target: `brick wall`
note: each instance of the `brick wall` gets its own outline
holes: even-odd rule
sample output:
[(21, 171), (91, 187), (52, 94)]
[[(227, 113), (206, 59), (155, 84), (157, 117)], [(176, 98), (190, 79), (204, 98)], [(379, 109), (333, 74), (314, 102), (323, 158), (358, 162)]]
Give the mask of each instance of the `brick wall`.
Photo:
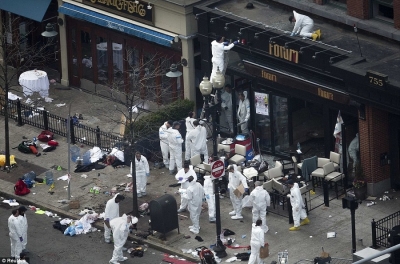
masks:
[(393, 4), (394, 18), (394, 24), (395, 28), (400, 29), (400, 0), (393, 0)]
[(376, 183), (386, 179), (390, 178), (390, 166), (388, 165), (380, 166), (380, 154), (385, 152), (389, 153), (389, 123), (388, 112), (371, 107), (366, 105), (365, 109), (366, 113), (366, 120), (359, 120), (360, 155), (362, 167), (368, 183)]
[(347, 14), (354, 17), (361, 19), (369, 19), (369, 9), (370, 1), (368, 0), (347, 0)]

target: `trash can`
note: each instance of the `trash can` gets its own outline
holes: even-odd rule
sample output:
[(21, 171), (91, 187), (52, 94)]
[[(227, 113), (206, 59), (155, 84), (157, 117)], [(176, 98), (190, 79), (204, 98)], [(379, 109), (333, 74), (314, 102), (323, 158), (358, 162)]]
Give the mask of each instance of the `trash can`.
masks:
[(239, 134), (236, 136), (236, 140), (235, 143), (246, 147), (246, 160), (248, 161), (253, 159), (254, 158), (254, 154), (252, 146), (251, 138), (249, 135), (245, 134)]
[(165, 234), (177, 228), (179, 234), (179, 224), (177, 210), (177, 203), (175, 199), (172, 195), (166, 194), (156, 199), (151, 201), (149, 205), (150, 212), (151, 226), (152, 230), (161, 233), (165, 236)]

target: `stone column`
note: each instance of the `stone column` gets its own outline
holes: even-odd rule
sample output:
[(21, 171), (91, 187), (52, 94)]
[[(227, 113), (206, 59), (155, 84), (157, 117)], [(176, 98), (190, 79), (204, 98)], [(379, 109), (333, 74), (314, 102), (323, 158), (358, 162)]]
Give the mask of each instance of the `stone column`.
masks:
[(182, 46), (182, 58), (186, 59), (188, 63), (186, 67), (184, 65), (183, 68), (183, 78), (184, 94), (184, 98), (188, 99), (194, 102), (196, 101), (195, 73), (194, 56), (193, 39), (189, 37), (187, 38), (181, 38)]
[[(66, 19), (64, 14), (59, 13), (58, 17), (62, 19), (64, 21), (62, 26), (59, 25), (59, 32), (60, 50), (61, 70), (61, 84), (65, 86), (69, 86), (68, 64), (67, 50), (68, 50), (66, 23)], [(60, 6), (61, 6), (63, 2), (62, 0), (58, 0), (59, 7)]]

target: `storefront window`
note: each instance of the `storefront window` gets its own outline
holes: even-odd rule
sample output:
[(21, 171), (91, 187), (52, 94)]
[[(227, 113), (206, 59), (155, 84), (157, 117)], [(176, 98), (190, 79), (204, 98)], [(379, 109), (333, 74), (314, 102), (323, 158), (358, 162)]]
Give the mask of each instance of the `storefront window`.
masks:
[(108, 54), (107, 43), (107, 39), (102, 37), (97, 37), (96, 43), (97, 55), (98, 78), (98, 80), (102, 83), (106, 83), (108, 80)]
[(117, 43), (113, 42), (112, 44), (113, 64), (113, 71), (114, 83), (118, 83), (119, 84), (123, 83), (123, 75), (124, 69), (123, 64), (123, 46), (121, 43)]
[(91, 40), (91, 36), (89, 32), (82, 30), (81, 31), (81, 38), (82, 58), (82, 63), (83, 67), (82, 76), (83, 78), (88, 80), (93, 81), (93, 67), (92, 62), (93, 56), (92, 58)]
[(255, 104), (255, 110), (256, 114), (255, 118), (256, 132), (256, 137), (260, 139), (260, 148), (263, 150), (271, 151), (271, 131), (270, 124), (269, 101), (269, 94), (266, 93), (254, 92)]
[(78, 75), (78, 61), (77, 46), (76, 35), (76, 31), (73, 27), (73, 29), (71, 29), (71, 35), (70, 33), (71, 38), (71, 42), (72, 62), (72, 75), (75, 77), (79, 76)]
[(288, 102), (287, 98), (278, 96), (272, 96), (273, 103), (272, 105), (273, 109), (272, 113), (273, 113), (274, 133), (275, 153), (280, 154), (287, 152), (289, 148), (289, 142), (288, 119)]

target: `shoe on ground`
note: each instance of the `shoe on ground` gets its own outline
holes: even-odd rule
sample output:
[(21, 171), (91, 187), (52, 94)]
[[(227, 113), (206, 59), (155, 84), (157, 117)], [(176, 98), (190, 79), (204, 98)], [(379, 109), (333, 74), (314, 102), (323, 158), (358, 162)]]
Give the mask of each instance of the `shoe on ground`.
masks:
[(296, 231), (300, 230), (300, 227), (296, 227), (294, 226), (290, 228), (289, 227), (289, 231)]
[(230, 218), (234, 220), (243, 219), (243, 216), (241, 215), (235, 215)]
[(107, 239), (105, 239), (105, 243), (110, 244), (112, 243), (111, 240)]
[(187, 228), (192, 229), (194, 228), (194, 226), (190, 226)]
[(142, 196), (141, 192), (140, 194), (139, 192), (137, 195), (138, 198), (141, 198)]
[(186, 209), (182, 208), (184, 209), (179, 208), (181, 209), (177, 210), (178, 213), (186, 212)]
[(213, 218), (209, 218), (209, 222), (211, 223), (215, 223), (216, 222), (216, 218), (214, 216)]
[(121, 264), (118, 262), (110, 260), (109, 263), (110, 264)]
[(301, 221), (300, 226), (308, 225), (310, 222), (311, 221), (307, 218), (309, 217), (305, 218), (305, 219)]
[(119, 259), (117, 260), (122, 262), (127, 260), (129, 258), (125, 257), (123, 257)]
[(199, 229), (192, 228), (191, 230), (190, 228), (190, 232), (194, 233), (195, 234), (199, 234)]
[(148, 194), (146, 192), (142, 192), (141, 194), (142, 196), (146, 196)]
[(236, 211), (233, 211), (229, 212), (229, 215), (233, 216), (236, 215)]

